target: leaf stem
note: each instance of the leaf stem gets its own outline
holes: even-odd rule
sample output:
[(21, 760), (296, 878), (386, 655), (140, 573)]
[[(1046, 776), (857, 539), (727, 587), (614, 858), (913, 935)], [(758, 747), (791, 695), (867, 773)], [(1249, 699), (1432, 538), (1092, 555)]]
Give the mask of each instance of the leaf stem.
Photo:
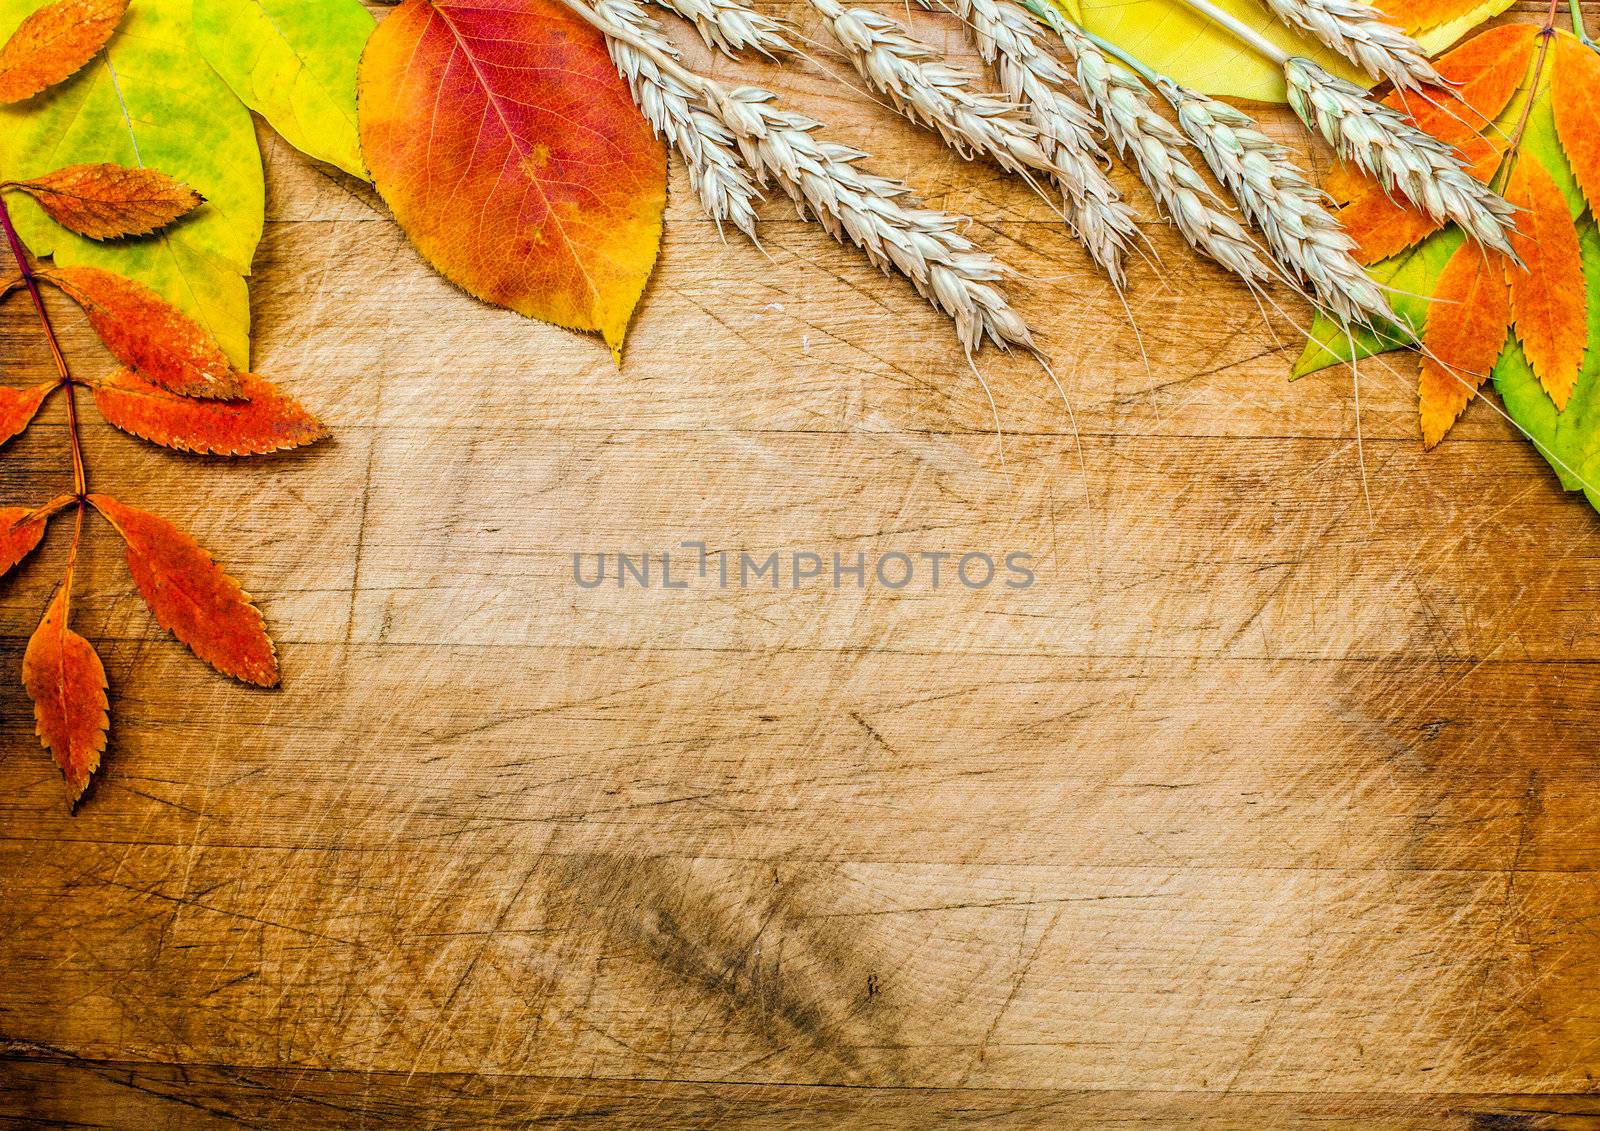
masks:
[(1573, 34), (1583, 43), (1587, 46), (1594, 47), (1595, 43), (1588, 35), (1585, 29), (1583, 17), (1579, 0), (1569, 0), (1570, 17)]
[(81, 449), (75, 395), (75, 384), (43, 301), (37, 277), (29, 261), (4, 200), (0, 193), (0, 224), (25, 286), (29, 293), (43, 329), (59, 376), (59, 384), (66, 392), (69, 441), (73, 471), (74, 495), (80, 500), (80, 528), (81, 524), (81, 503), (87, 493), (87, 478)]

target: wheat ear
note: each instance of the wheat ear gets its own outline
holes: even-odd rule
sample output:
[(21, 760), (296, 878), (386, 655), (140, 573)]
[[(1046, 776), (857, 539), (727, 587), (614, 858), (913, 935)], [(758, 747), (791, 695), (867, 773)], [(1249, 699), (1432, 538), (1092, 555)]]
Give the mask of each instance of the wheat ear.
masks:
[(1266, 7), (1282, 21), (1349, 59), (1375, 79), (1391, 81), (1398, 89), (1419, 89), (1425, 85), (1443, 86), (1447, 85), (1428, 60), (1425, 51), (1412, 37), (1388, 22), (1383, 12), (1362, 0), (1263, 0)]
[(1317, 130), (1343, 156), (1379, 182), (1389, 192), (1397, 191), (1436, 221), (1452, 220), (1480, 243), (1515, 258), (1507, 238), (1514, 225), (1514, 208), (1464, 167), (1451, 146), (1418, 129), (1402, 113), (1373, 99), (1354, 84), (1336, 77), (1306, 58), (1294, 57), (1285, 64), (1290, 106), (1307, 125)]
[[(855, 243), (884, 274), (902, 273), (931, 305), (950, 316), (969, 358), (986, 338), (1002, 349), (1015, 345), (1037, 353), (1028, 326), (1011, 306), (1000, 284), (1013, 273), (1000, 261), (961, 234), (962, 217), (916, 206), (905, 183), (865, 172), (856, 166), (864, 152), (814, 137), (821, 124), (807, 117), (771, 106), (772, 92), (751, 88), (729, 89), (692, 71), (637, 31), (634, 24), (601, 12), (579, 0), (559, 0), (613, 41), (626, 45), (686, 91), (693, 105), (712, 117), (735, 138), (744, 162), (765, 182), (775, 183), (792, 199), (803, 218), (814, 219), (837, 241)], [(630, 5), (648, 23), (635, 0), (608, 0), (609, 5)]]
[(1305, 285), (1319, 306), (1343, 322), (1395, 323), (1395, 318), (1382, 291), (1350, 253), (1356, 243), (1326, 209), (1327, 199), (1294, 164), (1287, 150), (1257, 129), (1252, 118), (1240, 110), (1160, 77), (1155, 84), (1175, 109), (1180, 127), (1204, 158), (1219, 182), (1234, 195), (1244, 216), (1260, 230), (1279, 265)]
[[(682, 155), (692, 188), (705, 211), (720, 227), (725, 220), (755, 240), (757, 218), (753, 202), (760, 195), (753, 179), (741, 162), (732, 133), (683, 82), (660, 68), (652, 57), (621, 37), (606, 40), (613, 60), (648, 122)], [(596, 0), (595, 9), (603, 18), (627, 29), (634, 39), (673, 59), (678, 58), (674, 47), (636, 0)]]
[(707, 45), (729, 56), (736, 56), (741, 50), (752, 50), (770, 59), (774, 59), (796, 55), (796, 49), (787, 38), (784, 27), (774, 20), (736, 0), (655, 0), (658, 4), (690, 22)]
[(1038, 26), (1028, 13), (1008, 0), (949, 0), (950, 6), (972, 29), (981, 59), (994, 66), (1004, 95), (1024, 112), (1037, 131), (1037, 143), (1058, 171), (1053, 179), (1064, 195), (1073, 228), (1092, 258), (1120, 288), (1125, 282), (1122, 262), (1129, 245), (1139, 237), (1134, 214), (1105, 172), (1109, 162), (1099, 141), (1101, 131), (1087, 110), (1069, 93), (1073, 81), (1063, 66), (1038, 40)]

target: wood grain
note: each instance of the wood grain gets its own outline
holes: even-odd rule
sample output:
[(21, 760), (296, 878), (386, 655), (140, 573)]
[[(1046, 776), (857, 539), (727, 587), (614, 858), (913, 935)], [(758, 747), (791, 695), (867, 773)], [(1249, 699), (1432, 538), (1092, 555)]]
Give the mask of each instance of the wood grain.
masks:
[[(981, 218), (974, 234), (1024, 272), (1017, 299), (1051, 351), (1072, 409), (1027, 359), (981, 356), (1005, 435), (946, 326), (910, 292), (769, 202), (764, 255), (703, 220), (675, 169), (666, 247), (620, 371), (598, 344), (473, 303), (423, 266), (368, 187), (309, 163), (264, 131), (270, 220), (253, 279), (256, 363), (327, 418), (335, 440), (283, 458), (243, 462), (175, 456), (89, 421), (86, 453), (96, 486), (184, 523), (257, 596), (280, 644), (285, 686), (260, 693), (215, 676), (150, 622), (104, 529), (85, 547), (75, 624), (101, 648), (113, 688), (113, 741), (89, 801), (72, 817), (14, 677), (0, 682), (0, 1124), (154, 1128), (643, 1126), (1465, 1129), (1600, 1127), (1600, 709), (1600, 526), (1502, 419), (1479, 403), (1434, 454), (1419, 450), (1412, 367), (1379, 359), (1361, 368), (1360, 440), (1349, 372), (1286, 383), (1297, 337), (1146, 217), (1159, 265), (1135, 268), (1129, 316), (1041, 201), (990, 168), (965, 164), (809, 64), (750, 68), (940, 204)], [(1032, 552), (1034, 587), (579, 588), (571, 555), (671, 550), (692, 539), (735, 553)], [(0, 586), (0, 671), (12, 672), (65, 559), (60, 537)], [(0, 459), (0, 503), (35, 500), (68, 481), (59, 408)], [(49, 363), (25, 307), (0, 309), (8, 382), (41, 379)], [(80, 374), (106, 362), (75, 315), (55, 305)], [(1280, 111), (1265, 123), (1314, 164), (1324, 159)], [(969, 57), (952, 22), (923, 23)]]

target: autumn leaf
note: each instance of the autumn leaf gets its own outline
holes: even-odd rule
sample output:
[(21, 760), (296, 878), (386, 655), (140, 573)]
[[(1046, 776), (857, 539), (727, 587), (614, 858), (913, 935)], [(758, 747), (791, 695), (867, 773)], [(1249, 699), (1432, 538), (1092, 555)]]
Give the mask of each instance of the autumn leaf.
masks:
[(151, 382), (185, 396), (223, 398), (238, 397), (241, 387), (238, 373), (208, 332), (144, 285), (98, 268), (68, 267), (39, 272), (39, 278), (57, 286), (83, 309), (93, 329), (113, 356)]
[(0, 49), (0, 104), (25, 100), (62, 81), (81, 69), (110, 39), (126, 11), (128, 0), (59, 0), (28, 15)]
[(1507, 263), (1503, 272), (1509, 288), (1513, 324), (1533, 370), (1559, 410), (1565, 407), (1582, 364), (1587, 334), (1583, 267), (1578, 235), (1563, 194), (1541, 162), (1526, 156), (1514, 166), (1505, 198), (1520, 210), (1517, 231), (1512, 234), (1512, 245), (1526, 269)]
[(1485, 32), (1437, 59), (1435, 69), (1452, 85), (1445, 89), (1431, 87), (1419, 92), (1394, 91), (1382, 101), (1405, 112), (1415, 126), (1454, 146), (1482, 132), (1506, 107), (1525, 78), (1534, 57), (1538, 29), (1534, 24), (1508, 24)]
[(1432, 28), (1461, 17), (1472, 11), (1477, 5), (1475, 0), (1379, 0), (1378, 6), (1390, 23), (1415, 31)]
[(56, 382), (49, 382), (26, 389), (16, 389), (8, 387), (0, 387), (0, 445), (24, 431), (48, 395), (56, 386)]
[(7, 573), (28, 555), (40, 542), (45, 531), (48, 517), (48, 508), (5, 507), (0, 509), (0, 575)]
[(305, 446), (329, 434), (320, 421), (272, 382), (252, 374), (239, 374), (239, 400), (198, 400), (174, 394), (146, 380), (131, 370), (121, 370), (94, 388), (95, 402), (103, 417), (113, 425), (136, 436), (167, 447), (189, 452), (234, 456), (266, 453)]
[(442, 0), (407, 0), (381, 23), (368, 42), (359, 74), (359, 112), (362, 147), (375, 184), (414, 244), (441, 273), (485, 301), (572, 329), (599, 331), (616, 355), (658, 252), (666, 178), (665, 152), (634, 104), (598, 33), (555, 0), (484, 0), (471, 6)]
[(242, 588), (187, 534), (163, 518), (97, 493), (88, 499), (125, 540), (129, 569), (136, 586), (159, 623), (220, 672), (265, 687), (276, 686), (279, 677), (274, 648), (266, 633), (261, 615)]
[(1573, 38), (1558, 35), (1554, 42), (1552, 80), (1553, 90), (1552, 107), (1556, 129), (1567, 160), (1592, 214), (1600, 217), (1600, 53)]
[(1450, 428), (1488, 376), (1503, 349), (1511, 318), (1509, 295), (1496, 255), (1471, 244), (1463, 244), (1447, 262), (1434, 294), (1425, 325), (1419, 381), (1419, 415), (1425, 448), (1434, 447)]
[(107, 681), (101, 661), (90, 643), (68, 626), (71, 580), (70, 571), (28, 644), (22, 662), (22, 681), (35, 705), (36, 733), (66, 777), (73, 804), (81, 797), (105, 750), (108, 719)]
[(183, 183), (156, 170), (102, 163), (68, 166), (24, 182), (8, 182), (4, 185), (27, 193), (37, 201), (45, 213), (68, 230), (91, 239), (100, 240), (146, 234), (160, 229), (202, 204), (203, 198)]

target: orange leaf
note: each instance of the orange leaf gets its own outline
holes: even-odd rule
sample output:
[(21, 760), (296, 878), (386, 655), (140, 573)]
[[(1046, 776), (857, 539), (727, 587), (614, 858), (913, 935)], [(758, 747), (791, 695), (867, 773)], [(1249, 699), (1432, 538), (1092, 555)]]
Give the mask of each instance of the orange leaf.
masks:
[(1514, 165), (1506, 198), (1521, 211), (1510, 243), (1527, 268), (1505, 265), (1514, 324), (1533, 371), (1559, 411), (1564, 408), (1579, 374), (1587, 339), (1586, 294), (1579, 238), (1564, 196), (1544, 166), (1528, 155)]
[(38, 509), (22, 507), (0, 508), (0, 575), (7, 573), (26, 557), (41, 541), (46, 528), (48, 514)]
[(146, 234), (166, 226), (202, 203), (204, 198), (187, 185), (157, 170), (127, 167), (111, 163), (70, 165), (25, 182), (7, 182), (10, 187), (29, 193), (52, 219), (73, 232), (98, 240)]
[[(1336, 215), (1357, 244), (1352, 253), (1360, 264), (1371, 265), (1401, 252), (1442, 228), (1444, 224), (1385, 194), (1378, 183), (1361, 173), (1349, 175), (1349, 185), (1354, 189), (1347, 198), (1349, 202)], [(1487, 184), (1499, 165), (1508, 141), (1503, 138), (1490, 140), (1474, 135), (1458, 145), (1458, 151), (1469, 164), (1472, 175)]]
[(143, 378), (183, 396), (227, 398), (238, 396), (241, 386), (238, 374), (209, 332), (141, 283), (95, 267), (57, 267), (38, 274), (58, 287), (82, 307), (93, 329), (110, 352), (124, 364), (136, 369)]
[(1555, 36), (1551, 99), (1556, 129), (1570, 167), (1593, 216), (1600, 217), (1600, 53), (1569, 35), (1562, 33)]
[(649, 275), (659, 246), (666, 177), (665, 151), (631, 100), (599, 33), (556, 0), (407, 0), (379, 24), (362, 55), (359, 79), (360, 141), (375, 184), (414, 244), (439, 271), (479, 298), (567, 328), (599, 331), (616, 354)]
[(1465, 242), (1452, 256), (1441, 273), (1426, 318), (1419, 382), (1419, 414), (1425, 447), (1431, 448), (1442, 439), (1487, 377), (1504, 348), (1511, 318), (1509, 293), (1504, 279), (1502, 257)]
[(88, 499), (122, 536), (127, 546), (127, 562), (134, 581), (158, 622), (221, 672), (260, 686), (275, 686), (279, 679), (273, 644), (265, 632), (263, 619), (247, 595), (187, 533), (160, 517), (97, 493)]
[(1419, 31), (1440, 25), (1465, 15), (1477, 7), (1480, 0), (1379, 0), (1377, 6), (1392, 24), (1414, 31)]
[(19, 24), (9, 40), (0, 49), (0, 103), (13, 103), (26, 99), (67, 78), (83, 67), (109, 40), (125, 12), (128, 0), (59, 0), (30, 14)]
[(242, 399), (230, 401), (200, 400), (179, 396), (150, 383), (131, 370), (121, 370), (95, 388), (95, 401), (104, 418), (111, 424), (144, 439), (176, 450), (219, 455), (252, 455), (290, 449), (311, 443), (329, 434), (320, 421), (272, 382), (252, 374), (240, 374)]
[(16, 389), (8, 387), (0, 387), (0, 445), (24, 431), (49, 393), (57, 386), (55, 382), (49, 382), (27, 389)]
[(35, 705), (36, 732), (64, 774), (74, 803), (80, 798), (105, 749), (108, 721), (107, 683), (102, 663), (89, 642), (69, 628), (70, 571), (25, 650), (22, 667), (22, 681)]
[(1507, 24), (1480, 34), (1435, 61), (1436, 70), (1453, 85), (1446, 89), (1431, 87), (1419, 92), (1393, 91), (1383, 102), (1406, 113), (1420, 129), (1455, 146), (1481, 132), (1503, 111), (1527, 75), (1534, 54), (1538, 30), (1536, 24)]

